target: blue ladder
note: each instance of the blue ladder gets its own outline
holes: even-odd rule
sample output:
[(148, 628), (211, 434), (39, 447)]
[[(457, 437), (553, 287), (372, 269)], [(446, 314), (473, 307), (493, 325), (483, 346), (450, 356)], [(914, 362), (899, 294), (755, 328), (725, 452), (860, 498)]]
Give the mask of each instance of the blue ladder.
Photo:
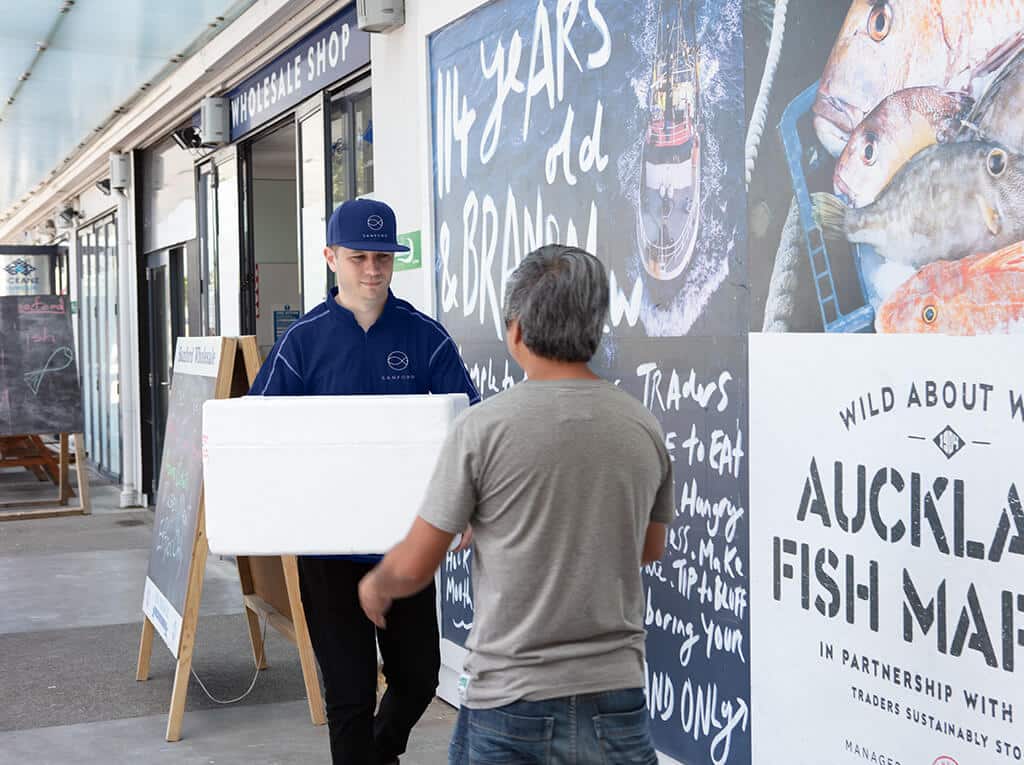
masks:
[(810, 195), (808, 191), (802, 163), (803, 150), (797, 127), (797, 122), (809, 113), (816, 97), (819, 83), (816, 81), (793, 100), (785, 109), (778, 128), (782, 139), (802, 227), (825, 332), (872, 332), (874, 325), (875, 311), (867, 301), (869, 291), (865, 281), (862, 261), (875, 257), (872, 248), (854, 245), (854, 254), (864, 304), (849, 313), (843, 313), (837, 297), (830, 259), (822, 230), (814, 220)]

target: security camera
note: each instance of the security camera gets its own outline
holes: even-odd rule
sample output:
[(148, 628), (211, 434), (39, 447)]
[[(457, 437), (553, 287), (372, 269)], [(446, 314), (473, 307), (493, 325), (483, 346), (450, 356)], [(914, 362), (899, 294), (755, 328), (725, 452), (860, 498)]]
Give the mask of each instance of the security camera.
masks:
[(172, 136), (174, 140), (180, 148), (187, 150), (201, 148), (202, 146), (202, 140), (199, 131), (191, 126), (188, 126), (183, 128), (173, 131)]
[(82, 214), (69, 205), (64, 207), (59, 214), (61, 221), (68, 227), (73, 226), (76, 220), (82, 216)]

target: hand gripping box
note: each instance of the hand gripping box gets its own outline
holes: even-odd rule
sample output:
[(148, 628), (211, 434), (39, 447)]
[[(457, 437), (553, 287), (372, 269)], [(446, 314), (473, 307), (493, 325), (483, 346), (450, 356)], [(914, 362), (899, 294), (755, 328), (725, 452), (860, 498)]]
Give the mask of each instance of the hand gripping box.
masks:
[(206, 401), (203, 408), (203, 451), (206, 527), (210, 549), (215, 553), (237, 555), (314, 554), (383, 554), (405, 536), (415, 518), (449, 426), (469, 402), (464, 394), (451, 395), (254, 397)]

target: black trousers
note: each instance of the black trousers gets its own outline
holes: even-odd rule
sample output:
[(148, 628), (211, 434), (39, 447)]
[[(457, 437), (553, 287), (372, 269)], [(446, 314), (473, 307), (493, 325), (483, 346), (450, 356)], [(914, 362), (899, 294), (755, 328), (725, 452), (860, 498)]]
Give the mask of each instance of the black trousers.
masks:
[[(361, 578), (373, 568), (373, 564), (339, 559), (299, 557), (300, 589), (312, 644), (323, 678), (333, 765), (373, 765), (393, 762), (406, 748), (410, 732), (432, 700), (438, 684), (440, 658), (434, 584), (413, 597), (396, 601), (387, 615), (387, 628), (379, 631), (360, 609), (357, 586)], [(375, 717), (378, 643), (388, 686)]]

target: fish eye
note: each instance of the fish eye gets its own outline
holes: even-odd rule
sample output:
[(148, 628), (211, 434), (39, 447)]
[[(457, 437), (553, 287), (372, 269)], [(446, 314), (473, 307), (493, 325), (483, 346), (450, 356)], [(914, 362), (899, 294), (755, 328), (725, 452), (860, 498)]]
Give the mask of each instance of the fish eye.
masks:
[(892, 10), (889, 2), (875, 2), (868, 18), (867, 29), (869, 35), (873, 41), (880, 42), (886, 38), (891, 31), (892, 23)]
[(876, 143), (877, 137), (872, 133), (868, 133), (866, 136), (866, 142), (863, 151), (863, 160), (865, 164), (870, 165), (874, 164), (876, 157)]
[(922, 319), (927, 324), (933, 324), (936, 320), (938, 315), (937, 308), (933, 305), (926, 305), (922, 312)]
[(1001, 149), (995, 148), (990, 151), (987, 158), (987, 169), (990, 175), (994, 178), (998, 178), (1004, 174), (1007, 166), (1007, 157), (1005, 152)]

